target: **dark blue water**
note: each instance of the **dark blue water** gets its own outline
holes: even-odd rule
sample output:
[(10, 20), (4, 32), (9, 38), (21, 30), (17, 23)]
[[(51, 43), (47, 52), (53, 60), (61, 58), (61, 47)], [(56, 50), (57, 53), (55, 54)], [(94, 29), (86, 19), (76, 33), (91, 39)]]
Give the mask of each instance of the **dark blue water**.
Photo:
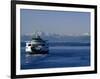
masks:
[(54, 43), (56, 42), (49, 42), (49, 54), (45, 55), (37, 55), (39, 56), (35, 55), (36, 56), (31, 55), (27, 55), (25, 51), (25, 44), (23, 43), (26, 43), (22, 41), (21, 50), (21, 69), (33, 69), (48, 68), (53, 68), (68, 67), (79, 67), (86, 66), (90, 66), (90, 44), (88, 39), (86, 43), (86, 38), (84, 43), (84, 41), (83, 38), (81, 42), (81, 40), (79, 41), (73, 41), (67, 42), (69, 41), (64, 42), (62, 41)]

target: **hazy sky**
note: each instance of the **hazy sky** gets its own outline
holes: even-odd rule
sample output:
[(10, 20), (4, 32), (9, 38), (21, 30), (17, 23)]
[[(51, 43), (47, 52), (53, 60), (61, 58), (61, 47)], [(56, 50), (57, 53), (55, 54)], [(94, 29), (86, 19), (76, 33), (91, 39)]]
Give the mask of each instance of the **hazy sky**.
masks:
[(90, 31), (90, 13), (88, 12), (79, 12), (63, 11), (53, 11), (47, 10), (49, 11), (44, 10), (40, 10), (26, 9), (21, 9), (21, 32), (22, 36), (24, 34), (31, 34), (37, 31), (40, 31), (50, 33), (66, 34), (78, 34), (89, 33)]

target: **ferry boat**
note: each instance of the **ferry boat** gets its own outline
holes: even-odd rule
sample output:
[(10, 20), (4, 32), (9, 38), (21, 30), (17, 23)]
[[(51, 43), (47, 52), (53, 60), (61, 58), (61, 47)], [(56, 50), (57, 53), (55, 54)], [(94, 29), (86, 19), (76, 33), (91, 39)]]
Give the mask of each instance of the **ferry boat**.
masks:
[(34, 35), (33, 36), (31, 41), (27, 41), (26, 43), (26, 47), (25, 51), (30, 54), (48, 54), (49, 50), (48, 46), (47, 41), (42, 39), (40, 36), (41, 35), (36, 34)]

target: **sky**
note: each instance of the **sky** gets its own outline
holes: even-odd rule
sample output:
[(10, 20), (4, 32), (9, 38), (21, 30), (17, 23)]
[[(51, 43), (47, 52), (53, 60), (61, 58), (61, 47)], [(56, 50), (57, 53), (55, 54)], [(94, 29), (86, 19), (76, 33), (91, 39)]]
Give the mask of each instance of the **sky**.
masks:
[(88, 12), (83, 12), (67, 11), (56, 11), (46, 10), (42, 10), (26, 9), (21, 9), (20, 13), (21, 17), (20, 16), (21, 26), (21, 35), (30, 34), (31, 34), (37, 31), (40, 32), (50, 33), (63, 34), (65, 35), (72, 34), (72, 35), (77, 34), (79, 35), (85, 33), (89, 33), (90, 31), (90, 13)]

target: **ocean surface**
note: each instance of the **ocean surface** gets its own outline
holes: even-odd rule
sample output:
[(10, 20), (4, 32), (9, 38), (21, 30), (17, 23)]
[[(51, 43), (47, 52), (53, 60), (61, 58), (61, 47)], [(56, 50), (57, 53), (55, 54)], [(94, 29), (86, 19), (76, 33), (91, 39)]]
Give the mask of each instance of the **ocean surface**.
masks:
[(49, 38), (45, 39), (48, 40), (49, 48), (49, 54), (45, 55), (27, 55), (25, 51), (25, 41), (27, 41), (31, 40), (31, 38), (26, 36), (22, 36), (21, 39), (21, 69), (35, 69), (50, 68), (54, 68), (69, 67), (79, 67), (90, 66), (90, 41), (89, 37), (85, 36), (77, 37), (70, 36), (72, 37), (58, 38)]

